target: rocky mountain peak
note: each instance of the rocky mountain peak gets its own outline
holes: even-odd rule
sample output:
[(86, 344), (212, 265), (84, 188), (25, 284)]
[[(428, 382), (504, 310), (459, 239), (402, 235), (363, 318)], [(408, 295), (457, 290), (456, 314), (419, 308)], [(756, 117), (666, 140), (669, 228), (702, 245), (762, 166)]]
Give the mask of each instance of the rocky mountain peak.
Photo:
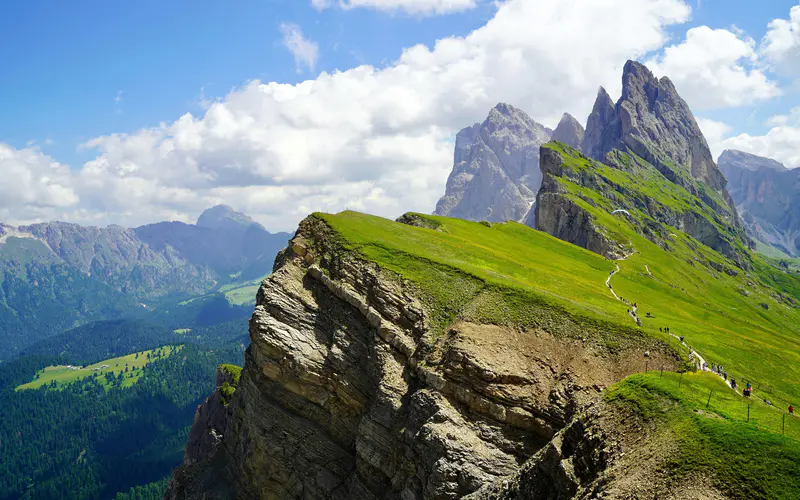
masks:
[(787, 170), (783, 164), (773, 159), (763, 157), (737, 150), (725, 150), (718, 159), (718, 165), (723, 172), (728, 178), (728, 171), (735, 168), (756, 171), (763, 169), (767, 169), (779, 171), (783, 171)]
[(219, 229), (225, 227), (246, 227), (257, 223), (250, 217), (243, 213), (235, 211), (230, 207), (226, 205), (218, 205), (205, 210), (198, 219), (196, 224), (197, 226), (212, 229)]
[[(604, 162), (608, 153), (614, 149), (635, 154), (655, 166), (669, 180), (682, 186), (714, 207), (732, 224), (739, 225), (729, 194), (725, 189), (725, 178), (715, 163), (707, 143), (687, 103), (680, 97), (671, 81), (667, 77), (656, 78), (650, 70), (640, 63), (629, 60), (625, 65), (622, 78), (623, 87), (620, 99), (613, 106), (607, 93), (601, 88), (587, 124), (583, 153)], [(718, 194), (709, 195), (696, 185), (695, 181), (702, 182)]]
[(727, 187), (744, 222), (744, 226), (752, 237), (774, 247), (791, 256), (800, 256), (800, 169), (787, 169), (780, 163), (774, 160), (735, 150), (725, 150), (719, 158), (719, 166), (727, 180)]
[(584, 127), (569, 113), (564, 113), (552, 135), (552, 140), (558, 141), (580, 150), (584, 139), (585, 131)]
[(524, 220), (541, 182), (541, 173), (539, 169), (539, 147), (550, 140), (551, 131), (528, 116), (525, 112), (508, 104), (499, 103), (489, 113), (485, 121), (463, 129), (457, 134), (454, 155), (454, 167), (448, 179), (445, 195), (437, 203), (435, 214), (474, 220), (504, 221), (509, 220)]

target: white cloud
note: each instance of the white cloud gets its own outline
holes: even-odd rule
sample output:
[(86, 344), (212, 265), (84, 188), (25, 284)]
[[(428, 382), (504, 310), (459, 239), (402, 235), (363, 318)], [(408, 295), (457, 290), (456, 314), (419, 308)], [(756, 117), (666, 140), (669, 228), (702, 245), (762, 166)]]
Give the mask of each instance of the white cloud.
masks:
[(318, 45), (304, 36), (300, 27), (295, 24), (284, 23), (279, 26), (283, 36), (282, 43), (294, 57), (298, 73), (300, 72), (303, 66), (313, 72), (318, 58)]
[(789, 19), (775, 19), (769, 23), (767, 32), (761, 43), (761, 52), (776, 69), (789, 74), (800, 75), (800, 6), (795, 6), (790, 9)]
[(15, 149), (0, 142), (0, 171), (4, 177), (0, 185), (0, 220), (33, 220), (39, 217), (48, 216), (58, 211), (77, 205), (79, 199), (73, 188), (68, 167), (59, 164), (36, 148)]
[(800, 141), (800, 126), (778, 126), (771, 129), (764, 136), (754, 136), (745, 133), (724, 140), (722, 146), (726, 149), (736, 149), (777, 160), (790, 168), (800, 167), (800, 149), (798, 145)]
[(768, 79), (762, 70), (757, 67), (758, 59), (754, 40), (746, 36), (739, 29), (735, 32), (723, 29), (712, 29), (706, 26), (694, 27), (688, 31), (684, 42), (665, 48), (663, 54), (646, 63), (656, 74), (669, 76), (682, 96), (693, 108), (701, 109), (742, 106), (770, 99), (781, 93), (777, 83)]
[(318, 10), (322, 10), (329, 7), (336, 5), (343, 9), (364, 8), (369, 8), (382, 11), (391, 12), (403, 11), (410, 14), (421, 15), (438, 15), (459, 12), (471, 9), (476, 7), (476, 0), (337, 0), (311, 0), (312, 6)]
[(696, 121), (708, 143), (710, 149), (714, 158), (718, 157), (724, 149), (722, 143), (725, 137), (729, 135), (732, 130), (732, 127), (722, 122), (717, 121), (700, 117), (696, 117)]
[(441, 39), (432, 47), (418, 45), (405, 50), (395, 62), (384, 68), (362, 66), (293, 85), (253, 81), (212, 102), (202, 117), (186, 114), (175, 122), (131, 133), (97, 137), (84, 145), (99, 152), (96, 158), (70, 173), (62, 185), (81, 196), (78, 205), (72, 204), (71, 220), (135, 225), (168, 217), (189, 220), (212, 203), (225, 202), (252, 215), (272, 230), (289, 230), (311, 210), (338, 211), (348, 207), (395, 218), (407, 210), (430, 212), (444, 191), (444, 184), (452, 165), (452, 135), (458, 130), (484, 118), (498, 101), (511, 102), (547, 125), (555, 125), (564, 111), (583, 118), (590, 112), (598, 85), (604, 85), (612, 94), (620, 92), (622, 67), (628, 58), (637, 58), (660, 48), (667, 41), (666, 26), (687, 20), (690, 8), (681, 0), (512, 0), (500, 5), (493, 19), (467, 36)]

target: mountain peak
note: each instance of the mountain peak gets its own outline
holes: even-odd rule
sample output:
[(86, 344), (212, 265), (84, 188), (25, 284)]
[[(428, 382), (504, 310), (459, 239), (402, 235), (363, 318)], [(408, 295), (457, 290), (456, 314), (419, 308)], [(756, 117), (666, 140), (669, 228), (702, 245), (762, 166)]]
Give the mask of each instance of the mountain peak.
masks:
[(212, 229), (218, 229), (224, 226), (233, 227), (245, 227), (253, 224), (257, 224), (253, 219), (243, 213), (237, 211), (226, 205), (217, 205), (204, 211), (198, 219), (196, 225), (200, 227), (204, 227)]
[(560, 142), (580, 150), (584, 139), (585, 131), (583, 126), (569, 113), (564, 113), (558, 125), (552, 135), (552, 140)]
[(727, 175), (726, 169), (737, 168), (753, 171), (757, 171), (761, 169), (769, 169), (779, 171), (783, 171), (787, 170), (785, 166), (778, 161), (768, 158), (737, 150), (725, 150), (719, 157), (717, 162), (722, 170)]
[(528, 116), (524, 111), (505, 103), (500, 103), (491, 109), (486, 120), (460, 131), (456, 138), (453, 169), (447, 182), (445, 195), (437, 203), (435, 214), (474, 220), (485, 219), (492, 222), (524, 219), (529, 209), (541, 182), (541, 173), (539, 169), (539, 147), (550, 140), (551, 131)]

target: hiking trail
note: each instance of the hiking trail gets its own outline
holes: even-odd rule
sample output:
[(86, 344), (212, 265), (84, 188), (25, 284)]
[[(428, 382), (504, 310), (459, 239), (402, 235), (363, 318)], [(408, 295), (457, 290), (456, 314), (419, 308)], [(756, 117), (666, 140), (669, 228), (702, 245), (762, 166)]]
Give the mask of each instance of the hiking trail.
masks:
[[(725, 381), (727, 386), (731, 388), (735, 392), (739, 392), (731, 386), (730, 379), (725, 380), (723, 376), (711, 370), (704, 357), (698, 352), (691, 347), (683, 340), (678, 336), (671, 333), (669, 335), (680, 341), (682, 345), (690, 351), (689, 360), (702, 371), (707, 371), (715, 374)], [(616, 268), (610, 272), (605, 282), (605, 285), (615, 298), (627, 305), (631, 304), (617, 295), (611, 284), (611, 278), (622, 270), (617, 263)], [(636, 313), (636, 309), (630, 309), (629, 314), (641, 327), (641, 321)], [(649, 266), (645, 263), (645, 268), (649, 276), (652, 276)], [(618, 260), (625, 260), (633, 254), (629, 254)]]

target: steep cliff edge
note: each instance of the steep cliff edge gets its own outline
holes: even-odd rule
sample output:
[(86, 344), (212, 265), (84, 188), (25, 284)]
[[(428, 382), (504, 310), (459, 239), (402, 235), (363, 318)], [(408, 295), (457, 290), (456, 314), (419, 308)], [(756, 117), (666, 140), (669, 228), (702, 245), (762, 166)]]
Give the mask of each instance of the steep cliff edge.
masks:
[[(429, 264), (430, 280), (443, 280), (462, 290), (459, 303), (450, 303), (454, 310), (442, 311), (426, 290), (369, 260), (342, 239), (323, 216), (310, 216), (300, 226), (290, 245), (279, 257), (274, 273), (262, 285), (251, 322), (251, 345), (248, 349), (241, 380), (226, 413), (230, 415), (219, 451), (210, 453), (204, 461), (188, 450), (202, 448), (190, 443), (186, 454), (192, 458), (176, 471), (166, 498), (201, 498), (195, 492), (208, 492), (212, 481), (216, 492), (228, 492), (231, 498), (459, 498), (515, 474), (526, 461), (552, 444), (568, 427), (571, 439), (586, 440), (587, 456), (598, 462), (592, 471), (561, 478), (565, 492), (589, 491), (612, 456), (604, 441), (583, 437), (585, 413), (599, 402), (602, 389), (643, 367), (643, 352), (648, 351), (648, 361), (674, 369), (680, 360), (669, 346), (633, 331), (583, 319), (532, 300), (524, 309), (534, 308), (540, 325), (531, 320), (509, 320), (505, 325), (480, 323), (495, 290), (476, 277)], [(194, 430), (213, 427), (213, 406), (220, 410), (214, 396), (199, 410)], [(616, 332), (612, 341), (608, 337), (608, 327)]]

